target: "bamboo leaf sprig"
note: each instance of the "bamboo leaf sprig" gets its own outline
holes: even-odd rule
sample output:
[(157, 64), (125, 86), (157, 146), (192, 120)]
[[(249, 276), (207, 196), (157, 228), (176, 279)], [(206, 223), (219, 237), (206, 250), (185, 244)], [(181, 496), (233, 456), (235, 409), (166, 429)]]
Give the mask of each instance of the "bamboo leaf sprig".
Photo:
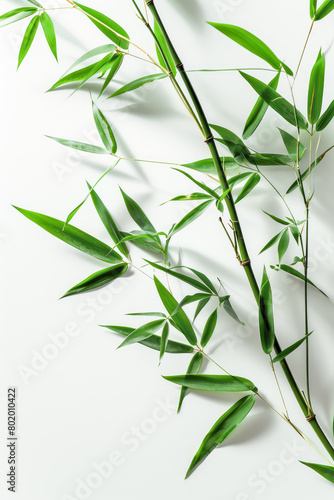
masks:
[[(275, 370), (279, 364), (305, 417), (327, 452), (329, 465), (301, 462), (329, 481), (334, 482), (334, 444), (319, 425), (311, 399), (310, 340), (317, 334), (309, 331), (309, 286), (320, 290), (309, 277), (310, 233), (310, 207), (314, 195), (311, 179), (319, 164), (334, 146), (319, 154), (315, 145), (315, 135), (325, 130), (334, 116), (334, 101), (323, 111), (325, 82), (325, 53), (320, 49), (309, 78), (306, 113), (296, 107), (294, 85), (309, 43), (314, 24), (329, 15), (334, 8), (334, 0), (326, 0), (321, 3), (311, 0), (309, 6), (311, 25), (295, 72), (259, 38), (242, 27), (214, 22), (208, 22), (216, 30), (269, 65), (274, 75), (267, 84), (240, 68), (233, 69), (243, 82), (254, 90), (256, 99), (244, 126), (242, 139), (224, 125), (211, 125), (187, 70), (179, 56), (153, 0), (144, 0), (145, 12), (132, 0), (138, 17), (150, 33), (156, 51), (154, 55), (131, 39), (127, 31), (109, 16), (81, 3), (66, 0), (69, 9), (75, 9), (85, 16), (107, 39), (108, 43), (90, 50), (77, 59), (48, 91), (77, 82), (77, 89), (88, 88), (92, 78), (102, 82), (99, 94), (92, 102), (92, 112), (101, 145), (92, 145), (80, 141), (48, 136), (60, 144), (87, 153), (110, 156), (115, 162), (88, 190), (85, 197), (70, 213), (65, 221), (17, 207), (20, 213), (57, 238), (108, 266), (85, 278), (65, 293), (64, 297), (95, 290), (117, 279), (125, 279), (129, 267), (143, 272), (142, 265), (149, 266), (152, 283), (165, 311), (132, 313), (155, 318), (135, 328), (113, 325), (106, 326), (124, 338), (119, 347), (140, 344), (158, 351), (160, 364), (168, 353), (192, 354), (185, 375), (164, 376), (169, 381), (180, 386), (179, 412), (188, 390), (216, 392), (248, 392), (220, 417), (204, 438), (187, 471), (186, 478), (243, 422), (259, 397), (304, 439), (308, 440), (289, 416), (280, 375)], [(148, 216), (127, 190), (121, 188), (124, 207), (137, 229), (124, 232), (97, 192), (97, 185), (125, 159), (118, 151), (117, 135), (96, 101), (110, 88), (126, 57), (139, 59), (154, 67), (154, 73), (126, 83), (109, 95), (106, 102), (156, 81), (168, 80), (199, 131), (199, 140), (206, 143), (210, 158), (177, 165), (163, 161), (129, 159), (133, 161), (160, 163), (173, 166), (176, 175), (183, 175), (197, 191), (176, 196), (170, 202), (190, 202), (199, 203), (178, 221), (172, 222), (169, 228), (156, 228)], [(174, 267), (169, 251), (178, 234), (200, 217), (209, 217), (214, 208), (251, 288), (259, 318), (259, 331), (262, 350), (268, 356), (273, 372), (273, 379), (282, 400), (284, 413), (277, 410), (248, 378), (230, 374), (204, 350), (218, 334), (219, 317), (223, 313), (229, 314), (236, 322), (241, 322), (234, 308), (231, 296), (211, 281), (204, 271), (182, 266)], [(236, 205), (246, 203), (248, 197), (254, 196), (262, 178), (266, 181), (287, 211), (284, 216), (264, 212), (267, 216), (282, 227), (259, 251), (260, 255), (277, 244), (278, 264), (269, 267), (304, 281), (304, 336), (281, 350), (275, 325), (275, 307), (268, 268), (264, 267), (260, 286), (253, 270)], [(24, 35), (18, 58), (18, 68), (26, 58), (40, 24), (53, 56), (58, 61), (56, 31), (51, 17), (39, 2), (27, 0), (30, 6), (15, 9), (0, 16), (0, 27), (31, 17)], [(267, 112), (275, 112), (294, 128), (293, 135), (282, 128), (278, 130), (286, 151), (279, 154), (254, 151), (245, 142), (256, 132)], [(69, 223), (89, 198), (93, 203), (94, 208), (112, 243), (108, 245)], [(286, 358), (302, 346), (306, 345), (305, 370), (305, 389), (300, 389)], [(269, 165), (286, 170), (289, 185), (284, 196), (262, 170)], [(293, 214), (286, 197), (296, 190), (300, 194), (304, 211), (302, 221)], [(172, 291), (168, 276), (196, 290), (177, 299)], [(201, 372), (204, 357), (223, 371), (223, 375), (205, 374)], [(292, 99), (285, 99), (278, 91), (282, 74), (288, 79)], [(136, 245), (144, 254), (142, 262), (136, 266), (132, 259), (131, 245)], [(292, 264), (285, 261), (287, 251), (293, 244), (299, 253)], [(197, 306), (192, 320), (185, 309), (192, 304)], [(203, 329), (197, 326), (197, 318), (206, 315)], [(302, 132), (310, 137), (306, 148), (301, 141)], [(229, 156), (219, 154), (220, 144), (229, 151)], [(167, 277), (167, 287), (157, 276), (161, 273)], [(214, 302), (214, 309), (207, 313), (207, 304)], [(306, 158), (307, 165), (302, 172), (302, 163)], [(147, 258), (147, 251), (157, 259)], [(291, 185), (290, 172), (295, 174)]]

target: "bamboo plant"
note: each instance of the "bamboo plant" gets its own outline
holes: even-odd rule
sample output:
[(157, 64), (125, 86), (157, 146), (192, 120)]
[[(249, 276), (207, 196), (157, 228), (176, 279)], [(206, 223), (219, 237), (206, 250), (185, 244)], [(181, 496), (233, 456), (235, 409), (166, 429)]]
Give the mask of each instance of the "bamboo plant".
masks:
[[(312, 333), (309, 328), (309, 288), (315, 288), (325, 295), (309, 277), (308, 268), (310, 251), (309, 222), (314, 191), (310, 177), (334, 146), (318, 152), (318, 138), (334, 117), (334, 101), (324, 110), (325, 55), (321, 47), (308, 80), (308, 96), (304, 114), (296, 107), (294, 85), (315, 25), (334, 11), (334, 0), (310, 1), (310, 28), (297, 68), (292, 70), (258, 37), (239, 26), (210, 22), (211, 27), (229, 39), (264, 61), (273, 76), (267, 84), (245, 70), (237, 71), (235, 78), (241, 79), (254, 90), (254, 105), (246, 121), (241, 138), (228, 128), (228, 124), (211, 124), (193, 85), (191, 76), (177, 52), (154, 0), (132, 1), (139, 22), (146, 27), (155, 44), (156, 54), (136, 43), (121, 26), (108, 15), (74, 1), (64, 0), (64, 8), (76, 9), (106, 37), (106, 44), (92, 49), (81, 56), (49, 90), (70, 85), (88, 90), (91, 82), (99, 82), (100, 90), (92, 99), (92, 112), (101, 143), (97, 145), (56, 137), (49, 137), (63, 146), (96, 155), (110, 155), (113, 164), (92, 186), (88, 185), (86, 196), (64, 221), (22, 208), (14, 207), (23, 215), (57, 238), (107, 265), (68, 290), (63, 297), (93, 291), (127, 275), (129, 269), (141, 270), (131, 261), (131, 244), (142, 250), (142, 265), (151, 270), (152, 293), (157, 293), (161, 300), (161, 311), (133, 313), (152, 319), (137, 327), (106, 325), (108, 329), (123, 337), (120, 348), (137, 343), (158, 352), (160, 363), (167, 354), (187, 353), (190, 359), (184, 374), (164, 377), (169, 381), (180, 386), (179, 412), (187, 391), (245, 393), (214, 424), (202, 441), (186, 473), (187, 478), (208, 456), (248, 415), (256, 401), (261, 399), (304, 439), (309, 441), (299, 429), (299, 423), (290, 419), (283, 394), (288, 388), (280, 385), (283, 373), (304, 416), (318, 439), (322, 457), (321, 463), (301, 462), (334, 484), (334, 445), (332, 436), (326, 435), (316, 417), (310, 386), (310, 353)], [(181, 194), (171, 200), (183, 203), (192, 202), (199, 203), (183, 217), (168, 228), (156, 228), (135, 200), (122, 190), (124, 208), (136, 225), (136, 229), (127, 233), (116, 225), (115, 219), (97, 193), (97, 184), (125, 158), (118, 153), (117, 138), (100, 106), (100, 101), (111, 99), (162, 79), (167, 79), (198, 130), (198, 140), (207, 143), (208, 158), (185, 164), (169, 164), (182, 176), (186, 176), (197, 190), (187, 195)], [(265, 395), (251, 380), (227, 372), (220, 362), (208, 355), (207, 346), (213, 338), (219, 336), (217, 321), (220, 315), (229, 314), (236, 322), (240, 320), (233, 304), (233, 298), (207, 276), (207, 270), (188, 268), (186, 262), (176, 266), (170, 254), (175, 235), (200, 217), (206, 217), (207, 207), (216, 205), (217, 216), (226, 235), (226, 244), (231, 245), (242, 272), (246, 275), (257, 311), (259, 332), (263, 354), (267, 356), (273, 372), (273, 382), (280, 389), (284, 412), (272, 408)], [(255, 276), (236, 206), (255, 194), (260, 181), (281, 201), (282, 214), (265, 213), (278, 224), (279, 230), (260, 251), (259, 260), (269, 248), (277, 247), (278, 265), (263, 268), (262, 278)], [(304, 306), (304, 330), (297, 340), (282, 351), (274, 322), (274, 307), (270, 276), (274, 270), (303, 282)], [(1, 27), (27, 18), (29, 22), (24, 35), (18, 58), (18, 68), (27, 55), (40, 24), (53, 56), (57, 59), (57, 42), (51, 11), (35, 0), (27, 0), (27, 6), (17, 8), (0, 16)], [(282, 150), (280, 154), (255, 151), (247, 145), (247, 140), (255, 133), (268, 110), (278, 115), (295, 129), (293, 135), (281, 128)], [(71, 221), (89, 197), (110, 238), (109, 245), (72, 225)], [(152, 74), (129, 82), (115, 90), (114, 78), (126, 60), (129, 65), (134, 56), (155, 67)], [(284, 194), (267, 178), (266, 166), (277, 166), (288, 179), (293, 171), (295, 179)], [(301, 347), (305, 348), (305, 377), (300, 385), (289, 366), (289, 355)], [(289, 194), (298, 191), (304, 212), (302, 221), (295, 216), (289, 204)], [(173, 292), (173, 280), (184, 282), (190, 292), (181, 298)], [(288, 247), (293, 244), (299, 249), (292, 265), (284, 261)], [(290, 99), (283, 98), (278, 89), (283, 78), (289, 82)], [(198, 315), (206, 316), (204, 329), (197, 328)], [(189, 304), (197, 306), (193, 318), (185, 312)], [(210, 374), (210, 364), (218, 365), (221, 375)], [(206, 357), (209, 363), (205, 374), (201, 365)], [(160, 158), (151, 163), (168, 163), (168, 159)], [(220, 143), (225, 147), (226, 155), (219, 152)], [(213, 312), (207, 313), (209, 303), (214, 305)]]

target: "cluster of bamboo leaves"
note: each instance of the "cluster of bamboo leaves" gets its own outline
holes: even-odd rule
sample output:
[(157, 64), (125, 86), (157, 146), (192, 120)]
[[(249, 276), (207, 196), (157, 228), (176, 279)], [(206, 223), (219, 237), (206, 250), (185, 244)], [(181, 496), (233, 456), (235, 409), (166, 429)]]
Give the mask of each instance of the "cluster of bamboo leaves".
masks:
[[(313, 193), (305, 194), (310, 176), (331, 148), (318, 155), (302, 170), (301, 163), (308, 149), (300, 142), (300, 131), (308, 131), (311, 136), (324, 130), (334, 117), (334, 99), (325, 111), (322, 106), (325, 76), (325, 56), (321, 48), (310, 74), (306, 116), (277, 91), (282, 76), (295, 77), (294, 72), (258, 37), (238, 26), (211, 22), (212, 27), (267, 63), (276, 75), (267, 84), (242, 70), (239, 77), (256, 92), (257, 99), (246, 121), (241, 139), (232, 131), (220, 125), (210, 124), (211, 129), (217, 136), (213, 139), (229, 150), (230, 156), (225, 155), (220, 158), (228, 183), (228, 189), (224, 190), (210, 179), (217, 173), (214, 159), (210, 158), (174, 165), (175, 171), (186, 177), (197, 190), (188, 194), (180, 194), (168, 202), (199, 202), (196, 206), (166, 231), (155, 227), (136, 201), (121, 188), (124, 206), (135, 225), (133, 231), (125, 232), (119, 228), (110, 210), (98, 195), (96, 185), (123, 160), (118, 151), (117, 137), (96, 101), (92, 100), (92, 112), (101, 144), (89, 144), (76, 140), (47, 136), (61, 145), (91, 154), (111, 156), (112, 164), (91, 187), (88, 183), (86, 196), (71, 212), (64, 221), (39, 213), (15, 207), (26, 217), (57, 238), (107, 265), (81, 281), (65, 293), (64, 297), (95, 290), (124, 276), (132, 265), (131, 244), (139, 247), (144, 252), (143, 263), (154, 271), (154, 288), (161, 300), (161, 310), (129, 314), (152, 319), (137, 328), (115, 325), (105, 325), (108, 329), (123, 337), (120, 347), (138, 343), (157, 351), (161, 362), (165, 354), (189, 354), (191, 358), (185, 374), (165, 377), (169, 381), (180, 386), (179, 412), (188, 389), (196, 390), (247, 393), (219, 418), (204, 438), (188, 469), (187, 476), (244, 420), (254, 405), (258, 390), (250, 380), (232, 374), (214, 375), (200, 373), (206, 347), (217, 332), (216, 328), (219, 314), (223, 311), (237, 322), (241, 322), (222, 286), (211, 281), (202, 270), (172, 265), (169, 250), (173, 237), (205, 213), (209, 206), (215, 206), (221, 218), (225, 216), (225, 200), (232, 195), (237, 205), (255, 191), (260, 181), (268, 181), (262, 167), (277, 166), (296, 173), (295, 180), (282, 195), (274, 188), (282, 200), (296, 190), (300, 191), (308, 210)], [(84, 14), (108, 38), (108, 43), (90, 50), (75, 61), (67, 71), (49, 90), (75, 83), (78, 89), (96, 79), (102, 83), (98, 98), (108, 91), (131, 48), (131, 41), (127, 32), (117, 23), (104, 14), (76, 2), (68, 2)], [(286, 217), (265, 212), (281, 229), (259, 250), (260, 254), (277, 244), (277, 263), (271, 269), (288, 274), (319, 290), (304, 271), (306, 255), (303, 246), (303, 232), (308, 219), (297, 220), (290, 211)], [(0, 16), (0, 27), (31, 17), (24, 35), (18, 58), (19, 67), (27, 55), (40, 24), (53, 55), (57, 60), (57, 42), (53, 21), (41, 4), (34, 0), (27, 0), (29, 6), (15, 9)], [(273, 364), (281, 361), (307, 341), (312, 332), (307, 331), (303, 337), (272, 358), (276, 338), (271, 284), (264, 267), (259, 297), (259, 328), (262, 347), (265, 354), (270, 355)], [(107, 99), (131, 92), (154, 81), (176, 77), (177, 69), (174, 58), (160, 25), (155, 21), (147, 24), (156, 44), (157, 72), (127, 83), (111, 93)], [(256, 152), (244, 144), (257, 129), (269, 107), (295, 128), (296, 132), (293, 136), (282, 128), (278, 130), (284, 150), (281, 154)], [(92, 202), (98, 218), (105, 228), (109, 238), (109, 245), (70, 224), (77, 212), (89, 198)], [(186, 296), (177, 299), (158, 277), (160, 272), (186, 284), (190, 291)], [(310, 15), (312, 24), (324, 18), (334, 10), (334, 0), (325, 0), (319, 7), (316, 1), (310, 0)], [(334, 483), (334, 466), (305, 463), (328, 480)], [(195, 321), (214, 302), (214, 310), (207, 315), (205, 325), (199, 336)], [(294, 245), (297, 254), (292, 264), (282, 262), (290, 245)], [(234, 227), (229, 238), (240, 261)], [(192, 319), (184, 309), (191, 304), (197, 305)], [(142, 20), (146, 21), (136, 2), (133, 2)], [(153, 254), (156, 260), (148, 259)]]

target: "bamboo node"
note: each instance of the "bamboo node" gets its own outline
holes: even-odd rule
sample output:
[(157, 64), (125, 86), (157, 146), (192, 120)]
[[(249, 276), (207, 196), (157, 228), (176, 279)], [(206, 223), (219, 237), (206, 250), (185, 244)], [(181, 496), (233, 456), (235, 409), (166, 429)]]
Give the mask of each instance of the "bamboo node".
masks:
[(213, 136), (209, 136), (211, 137), (206, 138), (204, 142), (207, 143), (213, 140), (215, 138)]
[(149, 0), (147, 1), (146, 2), (147, 7), (148, 6), (154, 3), (154, 0)]
[(308, 420), (306, 421), (310, 422), (316, 418), (316, 415), (314, 414), (312, 415), (311, 415), (305, 419)]
[(245, 266), (251, 262), (249, 258), (248, 260), (242, 261), (239, 263), (243, 266)]
[(146, 22), (145, 25), (146, 27), (149, 26), (149, 22)]
[(180, 62), (177, 66), (176, 64), (176, 68), (181, 69), (182, 67), (182, 70), (184, 66), (182, 62)]

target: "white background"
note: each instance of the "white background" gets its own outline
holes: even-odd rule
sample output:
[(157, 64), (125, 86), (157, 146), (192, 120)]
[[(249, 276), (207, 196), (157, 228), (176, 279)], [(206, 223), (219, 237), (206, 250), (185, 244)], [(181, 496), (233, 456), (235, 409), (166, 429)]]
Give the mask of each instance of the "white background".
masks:
[[(244, 423), (225, 444), (215, 451), (187, 481), (182, 479), (204, 435), (220, 415), (238, 398), (234, 395), (188, 394), (181, 413), (174, 412), (180, 390), (162, 379), (161, 374), (185, 373), (189, 355), (168, 356), (158, 369), (158, 353), (137, 345), (116, 352), (120, 338), (97, 325), (102, 324), (140, 325), (140, 320), (123, 316), (128, 312), (162, 308), (150, 280), (137, 272), (102, 291), (59, 301), (59, 297), (69, 288), (103, 266), (52, 237), (14, 211), (11, 204), (64, 219), (86, 194), (85, 179), (94, 182), (109, 164), (109, 158), (73, 152), (45, 138), (45, 134), (100, 144), (95, 131), (87, 88), (70, 97), (70, 89), (44, 93), (76, 59), (86, 51), (107, 41), (87, 19), (72, 10), (51, 11), (58, 36), (60, 65), (55, 63), (40, 30), (23, 66), (16, 72), (17, 55), (27, 19), (0, 30), (1, 160), (1, 367), (1, 498), (13, 498), (6, 488), (6, 398), (9, 385), (18, 389), (18, 479), (16, 499), (25, 500), (81, 498), (76, 488), (94, 477), (95, 465), (108, 461), (116, 451), (122, 458), (111, 474), (85, 496), (95, 500), (176, 499), (248, 500), (302, 497), (306, 500), (332, 498), (333, 487), (297, 461), (326, 462), (303, 441), (291, 428), (259, 401)], [(205, 24), (206, 20), (240, 25), (258, 35), (295, 70), (309, 28), (308, 1), (301, 0), (276, 2), (232, 0), (159, 0), (155, 1), (187, 68), (267, 67), (262, 62)], [(206, 272), (211, 279), (222, 278), (246, 327), (242, 328), (222, 313), (211, 354), (229, 370), (252, 379), (267, 399), (281, 411), (281, 405), (267, 359), (261, 352), (256, 325), (256, 310), (248, 285), (217, 220), (217, 212), (213, 209), (175, 238), (172, 254), (176, 261), (180, 250), (184, 263)], [(117, 136), (120, 152), (123, 156), (182, 163), (208, 157), (205, 144), (166, 80), (117, 100), (99, 101)], [(123, 162), (100, 185), (98, 191), (123, 229), (134, 229), (121, 200), (119, 185), (143, 206), (159, 230), (166, 230), (195, 205), (159, 204), (177, 195), (194, 191), (192, 183), (163, 165)], [(333, 304), (311, 289), (311, 307), (312, 383), (314, 406), (322, 425), (329, 435), (334, 408), (333, 383)], [(333, 298), (334, 262), (332, 224), (334, 209), (332, 155), (318, 167), (315, 198), (312, 203), (310, 276)], [(257, 96), (236, 72), (191, 74), (210, 121), (227, 127), (239, 134)], [(277, 264), (276, 249), (258, 258), (258, 251), (279, 228), (262, 213), (263, 209), (285, 217), (285, 211), (263, 180), (254, 193), (240, 204), (239, 212), (256, 273), (260, 277), (263, 264)], [(272, 271), (278, 337), (285, 348), (303, 335), (302, 286)], [(295, 89), (299, 109), (305, 114), (308, 75), (321, 45), (328, 51), (324, 107), (332, 100), (334, 56), (332, 51), (334, 12), (316, 26)], [(154, 47), (128, 1), (97, 1), (89, 3), (122, 24), (136, 41), (153, 53)], [(248, 144), (256, 149), (269, 152), (284, 152), (276, 127), (286, 124), (271, 111)], [(77, 334), (46, 365), (24, 380), (21, 367), (32, 368), (36, 354), (47, 351), (52, 335), (73, 328)], [(109, 242), (89, 200), (73, 221), (75, 225)], [(112, 89), (152, 71), (148, 65), (129, 57), (112, 85)], [(292, 418), (316, 446), (322, 449), (300, 412), (284, 380), (280, 376)], [(293, 180), (293, 173), (281, 167), (266, 170), (283, 193)], [(303, 348), (289, 359), (299, 381), (304, 388)], [(319, 152), (333, 144), (333, 124), (322, 136)], [(25, 4), (19, 0), (2, 0), (1, 13)], [(299, 218), (304, 216), (298, 193), (289, 199)], [(172, 283), (177, 298), (193, 291), (176, 283)], [(129, 443), (129, 435), (140, 426), (143, 439)], [(279, 91), (288, 98), (288, 85), (283, 77)], [(290, 263), (298, 250), (292, 245), (285, 262)], [(60, 0), (46, 0), (44, 6), (66, 5)], [(140, 266), (142, 253), (134, 248), (134, 261)], [(218, 373), (214, 366), (205, 366), (206, 373)], [(271, 73), (256, 73), (259, 78), (268, 79)], [(258, 479), (265, 469), (266, 479)]]

